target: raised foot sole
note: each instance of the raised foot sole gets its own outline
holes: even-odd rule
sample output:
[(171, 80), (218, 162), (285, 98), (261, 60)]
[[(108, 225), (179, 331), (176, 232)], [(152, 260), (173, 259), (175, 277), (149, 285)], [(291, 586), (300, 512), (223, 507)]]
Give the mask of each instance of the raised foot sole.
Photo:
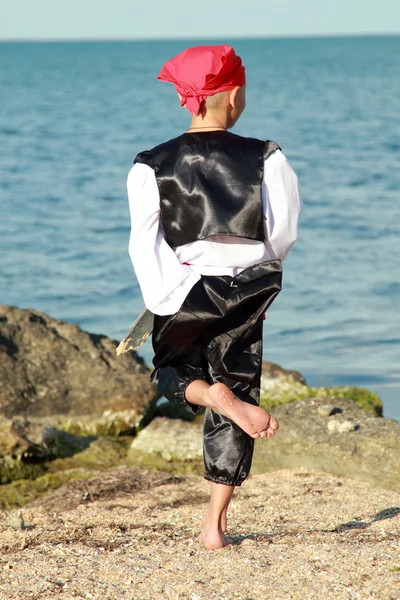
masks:
[(273, 417), (264, 409), (242, 401), (228, 388), (223, 384), (218, 383), (211, 386), (208, 391), (211, 399), (216, 411), (232, 420), (251, 437), (255, 439), (262, 437), (272, 437), (279, 426), (277, 420)]

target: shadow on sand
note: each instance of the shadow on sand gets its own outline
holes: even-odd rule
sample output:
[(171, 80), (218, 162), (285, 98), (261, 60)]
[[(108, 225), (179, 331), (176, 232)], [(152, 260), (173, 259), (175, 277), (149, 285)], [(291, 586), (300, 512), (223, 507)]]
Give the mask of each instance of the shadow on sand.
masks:
[[(400, 507), (389, 507), (379, 512), (369, 521), (353, 520), (343, 524), (341, 524), (332, 529), (320, 530), (308, 530), (303, 533), (341, 533), (355, 529), (364, 530), (376, 522), (393, 518), (400, 515)], [(274, 539), (277, 538), (289, 536), (297, 536), (300, 532), (296, 530), (294, 531), (284, 531), (273, 533), (254, 533), (246, 535), (230, 536), (234, 545), (240, 545), (245, 540), (254, 540), (264, 542), (273, 543)]]
[(339, 525), (332, 530), (332, 532), (341, 532), (356, 529), (366, 529), (374, 523), (376, 522), (385, 520), (393, 518), (400, 514), (400, 507), (390, 507), (379, 512), (369, 521), (363, 521), (353, 520), (343, 524)]

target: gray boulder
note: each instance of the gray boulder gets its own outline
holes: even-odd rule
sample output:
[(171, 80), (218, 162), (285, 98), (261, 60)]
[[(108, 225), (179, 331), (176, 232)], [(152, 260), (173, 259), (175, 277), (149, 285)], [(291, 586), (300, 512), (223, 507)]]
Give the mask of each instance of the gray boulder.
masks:
[[(34, 310), (23, 310), (3, 304), (0, 308), (0, 413), (9, 418), (19, 415), (26, 417), (44, 417), (58, 415), (99, 417), (104, 415), (106, 421), (121, 419), (126, 412), (128, 416), (127, 430), (137, 427), (156, 395), (156, 389), (149, 381), (149, 370), (141, 359), (133, 351), (117, 358), (116, 353), (117, 342), (105, 336), (87, 333), (81, 330), (78, 325), (59, 321)], [(125, 429), (122, 423), (120, 429)]]
[[(371, 411), (360, 408), (349, 398), (307, 398), (282, 405), (275, 408), (273, 413), (280, 422), (280, 428), (273, 438), (256, 442), (255, 449), (253, 473), (261, 473), (300, 466), (319, 469), (333, 474), (362, 480), (381, 487), (400, 490), (400, 423), (374, 415)], [(324, 404), (329, 405), (329, 410), (320, 410)]]
[(165, 417), (156, 417), (145, 429), (144, 428), (132, 442), (130, 456), (133, 457), (136, 451), (160, 457), (168, 462), (177, 461), (201, 461), (203, 456), (202, 445), (202, 436), (201, 432), (202, 426), (198, 421), (189, 423), (179, 419), (172, 420)]

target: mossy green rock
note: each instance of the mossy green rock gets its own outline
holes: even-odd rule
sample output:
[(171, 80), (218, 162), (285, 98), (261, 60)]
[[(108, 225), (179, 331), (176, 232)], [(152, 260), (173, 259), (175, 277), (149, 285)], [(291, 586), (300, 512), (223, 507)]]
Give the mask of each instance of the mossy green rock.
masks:
[(70, 456), (53, 460), (45, 463), (49, 472), (55, 472), (63, 470), (77, 469), (78, 468), (104, 470), (111, 468), (124, 463), (131, 438), (127, 440), (123, 438), (116, 439), (110, 438), (100, 437), (96, 439), (88, 438), (89, 442), (84, 449)]
[(65, 483), (77, 479), (88, 479), (97, 474), (95, 472), (80, 468), (53, 473), (47, 473), (33, 480), (27, 480), (15, 481), (6, 485), (0, 486), (0, 509), (5, 510), (20, 507), (50, 493), (58, 488)]
[(27, 479), (34, 479), (45, 473), (46, 470), (43, 464), (32, 464), (23, 462), (20, 458), (15, 458), (8, 456), (0, 459), (0, 485), (4, 485), (16, 480)]
[(383, 412), (383, 406), (379, 396), (365, 389), (356, 387), (332, 387), (316, 388), (308, 387), (299, 377), (298, 372), (288, 371), (280, 368), (271, 375), (271, 369), (263, 369), (260, 390), (260, 405), (269, 411), (280, 405), (285, 403), (304, 398), (326, 398), (330, 397), (347, 398), (351, 400), (361, 408), (371, 411), (378, 416), (382, 416)]
[(122, 436), (118, 438), (74, 435), (56, 428), (51, 425), (44, 425), (39, 422), (30, 422), (20, 418), (12, 421), (3, 419), (2, 423), (5, 434), (12, 433), (1, 448), (9, 453), (0, 458), (0, 483), (5, 484), (22, 479), (34, 479), (47, 472), (53, 472), (82, 467), (104, 469), (112, 467), (124, 461), (131, 438), (127, 441)]
[(25, 463), (20, 459), (5, 458), (0, 466), (1, 481), (0, 490), (0, 508), (7, 508), (20, 506), (54, 490), (67, 481), (85, 478), (92, 476), (99, 471), (109, 469), (126, 463), (126, 456), (132, 438), (120, 438), (116, 439), (108, 438), (81, 438), (81, 442), (76, 447), (77, 451), (63, 458), (59, 458), (38, 464)]
[(12, 430), (12, 421), (0, 415), (0, 485), (6, 484), (14, 480), (21, 479), (34, 479), (45, 472), (43, 465), (26, 463), (20, 459), (27, 445), (14, 434)]

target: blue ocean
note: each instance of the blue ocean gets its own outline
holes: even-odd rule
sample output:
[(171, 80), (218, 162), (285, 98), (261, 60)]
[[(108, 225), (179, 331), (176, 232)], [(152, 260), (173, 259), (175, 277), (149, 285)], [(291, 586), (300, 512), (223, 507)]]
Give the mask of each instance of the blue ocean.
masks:
[[(299, 177), (304, 205), (299, 240), (284, 265), (284, 289), (268, 313), (265, 325), (264, 358), (301, 371), (310, 385), (360, 385), (379, 393), (384, 402), (385, 416), (400, 419), (400, 323), (399, 310), (400, 288), (399, 242), (400, 214), (400, 37), (361, 37), (357, 38), (214, 40), (233, 44), (247, 65), (247, 107), (234, 132), (278, 141)], [(187, 46), (201, 42), (188, 41), (80, 43), (2, 43), (0, 51), (0, 303), (35, 308), (57, 318), (77, 323), (86, 330), (120, 338), (140, 311), (143, 300), (128, 257), (129, 219), (125, 180), (136, 153), (181, 133), (189, 124), (189, 113), (179, 107), (172, 86), (155, 80), (161, 64)], [(145, 344), (142, 355), (151, 362), (151, 345)]]

